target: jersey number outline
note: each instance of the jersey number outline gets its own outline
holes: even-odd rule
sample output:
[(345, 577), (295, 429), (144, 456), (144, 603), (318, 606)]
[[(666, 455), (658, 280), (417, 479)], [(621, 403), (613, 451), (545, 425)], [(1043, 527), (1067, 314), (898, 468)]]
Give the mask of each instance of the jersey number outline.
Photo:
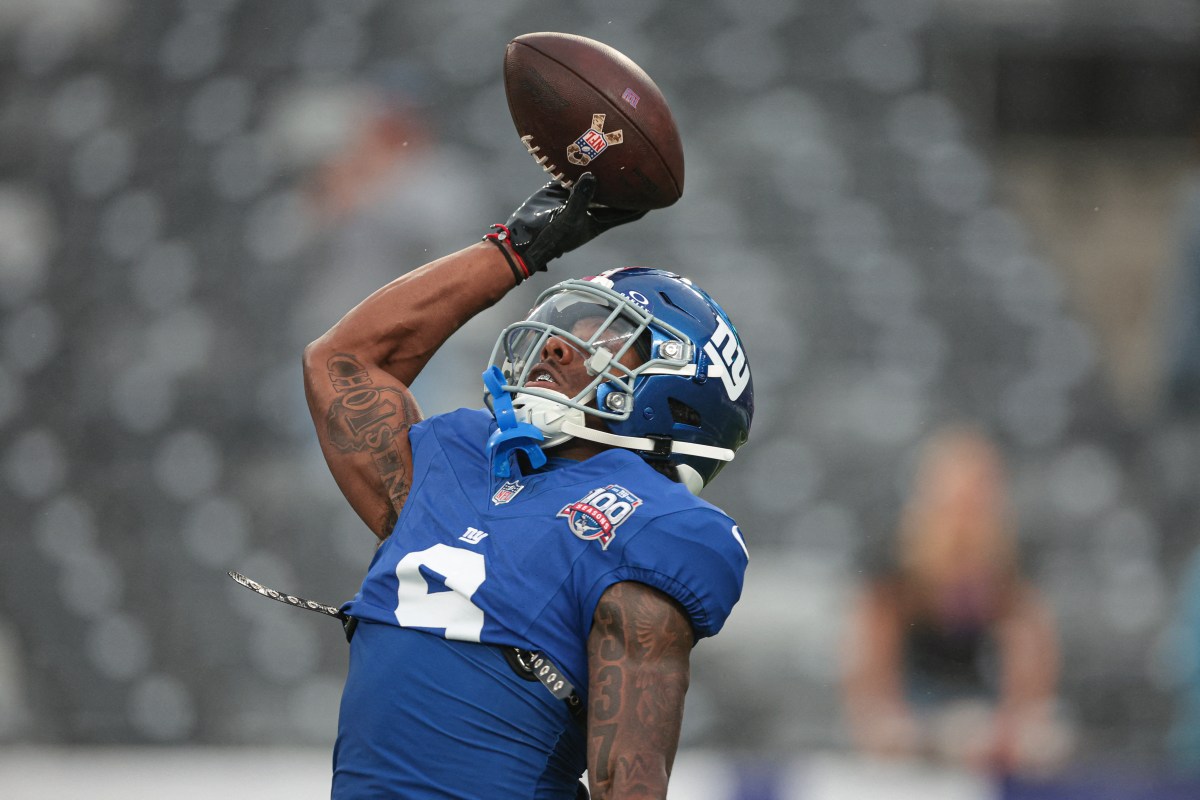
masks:
[[(398, 561), (395, 571), (398, 581), (396, 619), (403, 628), (444, 629), (444, 638), (479, 643), (485, 620), (484, 611), (471, 600), (486, 578), (485, 556), (477, 552), (440, 543), (423, 550), (411, 552)], [(421, 570), (422, 566), (443, 577), (445, 586), (451, 591), (430, 591), (430, 586)]]

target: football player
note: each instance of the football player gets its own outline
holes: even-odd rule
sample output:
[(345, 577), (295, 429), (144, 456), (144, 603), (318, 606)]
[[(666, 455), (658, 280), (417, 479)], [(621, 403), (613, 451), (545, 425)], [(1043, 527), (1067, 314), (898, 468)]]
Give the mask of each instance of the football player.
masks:
[(734, 520), (697, 496), (746, 440), (753, 412), (753, 388), (745, 350), (729, 318), (709, 296), (687, 279), (659, 269), (624, 268), (557, 284), (541, 294), (528, 317), (501, 331), (484, 376), (486, 406), (423, 418), (408, 388), (438, 348), (463, 324), (555, 258), (610, 228), (642, 216), (591, 204), (595, 181), (587, 174), (569, 191), (551, 182), (478, 243), (405, 274), (372, 294), (304, 351), (305, 391), (327, 465), (348, 501), (381, 541), (360, 590), (344, 607), (351, 645), (334, 758), (334, 798), (574, 798), (589, 794), (579, 780), (586, 768), (593, 798), (664, 798), (679, 737), (693, 644), (719, 631), (740, 595), (749, 553)]

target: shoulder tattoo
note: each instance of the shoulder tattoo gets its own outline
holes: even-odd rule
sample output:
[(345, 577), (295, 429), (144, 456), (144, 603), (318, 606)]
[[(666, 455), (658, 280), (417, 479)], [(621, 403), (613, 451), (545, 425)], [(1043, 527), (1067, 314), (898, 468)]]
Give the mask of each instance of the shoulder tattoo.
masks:
[(395, 522), (396, 510), (405, 502), (411, 485), (396, 437), (419, 420), (419, 412), (409, 393), (401, 388), (375, 386), (368, 371), (356, 357), (339, 352), (327, 361), (328, 376), (337, 395), (330, 406), (326, 418), (328, 440), (336, 450), (346, 453), (366, 453), (371, 456), (393, 508), (387, 519), (381, 521), (386, 533)]

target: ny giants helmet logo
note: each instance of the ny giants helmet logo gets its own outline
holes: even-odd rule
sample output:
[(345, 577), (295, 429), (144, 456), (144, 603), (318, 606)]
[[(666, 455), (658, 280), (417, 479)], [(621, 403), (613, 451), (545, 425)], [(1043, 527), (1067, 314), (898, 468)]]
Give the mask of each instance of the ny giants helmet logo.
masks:
[(750, 383), (750, 372), (745, 352), (733, 331), (724, 320), (718, 317), (717, 327), (703, 350), (711, 362), (708, 374), (717, 376), (722, 382), (730, 400), (736, 401)]
[(640, 498), (619, 485), (612, 484), (591, 490), (582, 500), (567, 505), (556, 516), (565, 518), (572, 533), (582, 540), (598, 540), (605, 551), (615, 536), (615, 529), (628, 519), (642, 502)]

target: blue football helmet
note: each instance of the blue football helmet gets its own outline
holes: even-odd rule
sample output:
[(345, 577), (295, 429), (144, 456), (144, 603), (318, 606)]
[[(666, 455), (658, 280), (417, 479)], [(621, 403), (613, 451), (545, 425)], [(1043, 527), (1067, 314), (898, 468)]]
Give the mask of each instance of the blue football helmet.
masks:
[[(542, 448), (551, 448), (575, 437), (634, 450), (653, 465), (676, 477), (695, 493), (710, 482), (747, 439), (753, 414), (753, 385), (746, 351), (727, 315), (711, 297), (688, 279), (661, 269), (626, 267), (589, 278), (563, 281), (541, 293), (528, 317), (503, 329), (492, 352), (491, 363), (501, 371), (517, 417), (543, 432)], [(525, 385), (551, 336), (564, 340), (584, 355), (591, 383), (571, 399), (552, 389)], [(632, 349), (641, 362), (631, 369), (620, 361)], [(603, 420), (605, 430), (587, 427), (585, 416)]]

